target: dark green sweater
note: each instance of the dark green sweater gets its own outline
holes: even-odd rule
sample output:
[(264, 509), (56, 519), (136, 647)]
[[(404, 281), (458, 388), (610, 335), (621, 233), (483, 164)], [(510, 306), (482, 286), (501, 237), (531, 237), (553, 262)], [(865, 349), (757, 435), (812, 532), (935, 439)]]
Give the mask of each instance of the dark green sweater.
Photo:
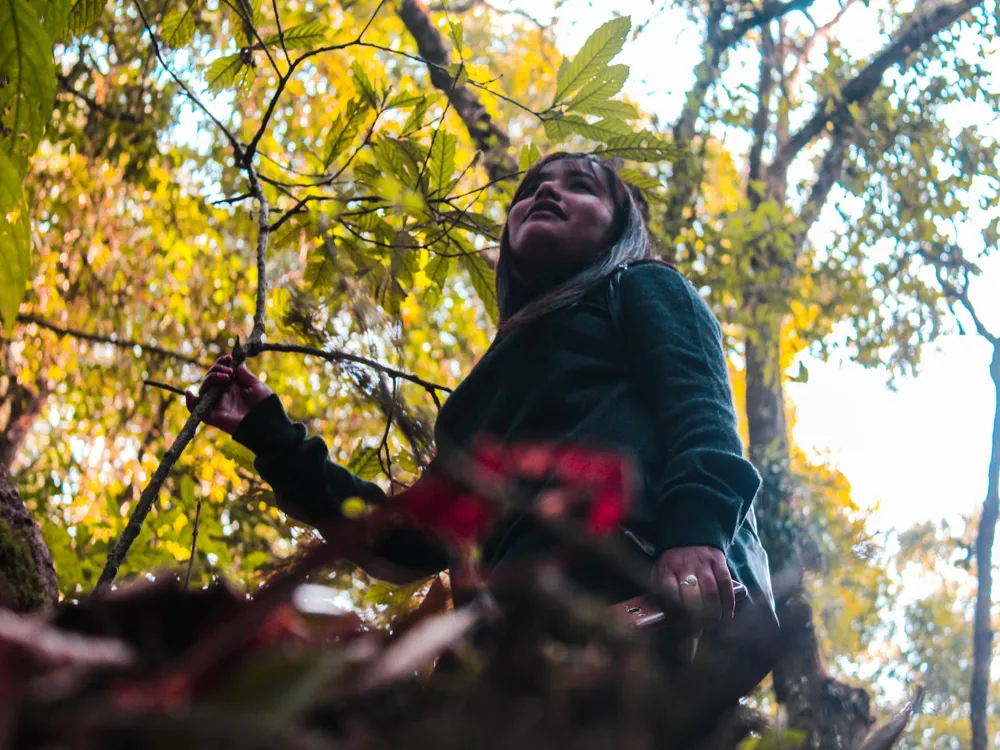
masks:
[[(478, 435), (487, 433), (505, 442), (540, 440), (575, 442), (629, 452), (641, 470), (640, 492), (623, 535), (650, 560), (671, 546), (710, 545), (725, 552), (734, 577), (748, 587), (752, 598), (772, 601), (766, 556), (758, 540), (752, 502), (761, 482), (757, 471), (743, 456), (719, 324), (691, 284), (677, 272), (662, 264), (642, 263), (618, 273), (615, 278), (598, 285), (575, 304), (513, 330), (491, 348), (441, 408), (436, 425), (437, 446), (468, 445)], [(325, 443), (289, 421), (275, 395), (255, 408), (242, 422), (233, 437), (256, 453), (256, 468), (274, 490), (280, 507), (292, 517), (317, 526), (338, 511), (342, 500), (356, 495), (377, 502), (383, 491), (328, 460)], [(484, 553), (497, 567), (550, 547), (552, 542), (526, 519), (510, 519)], [(615, 584), (597, 586), (610, 596), (624, 598), (635, 594)], [(427, 549), (423, 562), (429, 570), (444, 563)], [(388, 549), (409, 544), (401, 538)]]

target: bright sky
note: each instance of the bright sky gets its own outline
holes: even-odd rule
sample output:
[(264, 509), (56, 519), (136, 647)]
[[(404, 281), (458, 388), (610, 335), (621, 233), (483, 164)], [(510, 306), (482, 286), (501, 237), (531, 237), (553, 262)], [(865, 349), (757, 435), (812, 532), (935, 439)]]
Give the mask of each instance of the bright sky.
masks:
[[(947, 335), (927, 349), (919, 376), (898, 381), (895, 393), (886, 388), (886, 373), (867, 370), (848, 361), (829, 363), (804, 358), (811, 376), (807, 384), (790, 384), (788, 392), (798, 411), (794, 438), (799, 445), (839, 467), (851, 481), (856, 502), (863, 507), (878, 507), (872, 519), (873, 529), (903, 528), (921, 521), (974, 512), (985, 495), (994, 402), (989, 374), (990, 345), (974, 336)], [(700, 32), (693, 30), (679, 10), (664, 9), (618, 59), (633, 68), (625, 92), (668, 123), (674, 117), (693, 78), (693, 67), (700, 58)], [(646, 20), (657, 3), (646, 0), (567, 0), (559, 10), (558, 39), (564, 52), (574, 54), (588, 34), (616, 11), (632, 15), (633, 26)], [(1000, 257), (995, 255), (984, 263), (984, 273), (971, 290), (981, 318), (1000, 334)], [(878, 46), (876, 23), (862, 17), (864, 6), (857, 6), (857, 18), (844, 18), (852, 30), (850, 45), (855, 54), (868, 54)], [(522, 7), (544, 22), (553, 16), (551, 0), (501, 0), (496, 7)], [(964, 123), (986, 116), (980, 109), (955, 113), (956, 121)], [(814, 16), (821, 23), (831, 0), (820, 0), (813, 6)], [(1000, 45), (996, 45), (995, 69), (1000, 77)], [(991, 125), (1000, 134), (995, 116)]]

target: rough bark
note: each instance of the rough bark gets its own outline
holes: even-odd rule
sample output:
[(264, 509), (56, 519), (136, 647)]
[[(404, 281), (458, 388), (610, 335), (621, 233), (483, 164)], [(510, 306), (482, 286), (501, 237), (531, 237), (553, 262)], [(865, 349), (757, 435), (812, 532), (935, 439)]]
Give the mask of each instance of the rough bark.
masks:
[(993, 355), (990, 369), (995, 399), (994, 422), (987, 492), (982, 511), (975, 546), (977, 573), (977, 594), (974, 622), (974, 654), (970, 696), (970, 707), (973, 750), (984, 750), (988, 747), (987, 714), (990, 668), (992, 656), (994, 634), (991, 624), (992, 557), (998, 513), (1000, 509), (1000, 341), (993, 339)]
[(5, 395), (10, 404), (7, 420), (0, 435), (0, 465), (9, 471), (18, 451), (45, 402), (48, 394), (43, 386), (36, 391), (16, 382), (11, 382), (8, 391)]
[(17, 611), (33, 611), (54, 605), (58, 599), (58, 587), (51, 555), (41, 535), (39, 528), (23, 503), (5, 468), (0, 465), (0, 603)]
[(429, 72), (432, 84), (447, 96), (452, 108), (458, 113), (475, 145), (484, 154), (484, 162), (491, 181), (498, 181), (518, 173), (518, 166), (508, 152), (510, 139), (506, 132), (492, 120), (488, 112), (471, 87), (455, 80), (446, 68), (452, 62), (443, 37), (431, 20), (427, 10), (418, 0), (402, 0), (397, 7), (398, 15), (415, 41), (421, 57), (428, 62)]

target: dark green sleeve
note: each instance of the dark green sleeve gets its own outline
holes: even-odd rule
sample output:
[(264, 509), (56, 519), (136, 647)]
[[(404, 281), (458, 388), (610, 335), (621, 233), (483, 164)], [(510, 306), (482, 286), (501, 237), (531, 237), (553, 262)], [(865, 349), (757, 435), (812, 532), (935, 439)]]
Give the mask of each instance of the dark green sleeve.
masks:
[(280, 510), (299, 521), (316, 527), (339, 516), (342, 502), (348, 498), (359, 497), (370, 503), (385, 502), (385, 494), (378, 485), (362, 480), (344, 468), (329, 460), (327, 444), (319, 437), (306, 437), (306, 426), (290, 421), (277, 395), (273, 393), (243, 418), (233, 435), (234, 439), (255, 453), (254, 465), (261, 477), (273, 488)]
[[(307, 437), (305, 425), (290, 422), (276, 393), (272, 394), (252, 410), (241, 422), (233, 435), (234, 439), (255, 453), (254, 467), (274, 491), (278, 507), (292, 518), (322, 530), (323, 526), (341, 517), (341, 505), (347, 498), (358, 497), (372, 504), (383, 504), (388, 498), (378, 485), (361, 479), (346, 469), (329, 460), (328, 448), (320, 437)], [(370, 550), (373, 554), (388, 561), (417, 570), (429, 575), (443, 570), (448, 564), (447, 554), (441, 545), (413, 527), (396, 526), (389, 529), (372, 541)]]
[(655, 507), (651, 509), (659, 551), (678, 546), (709, 545), (727, 553), (760, 485), (760, 476), (743, 454), (719, 323), (691, 284), (675, 270), (658, 264), (642, 264), (623, 272), (618, 290), (623, 333), (633, 376), (654, 417), (662, 468), (648, 480), (654, 483)]

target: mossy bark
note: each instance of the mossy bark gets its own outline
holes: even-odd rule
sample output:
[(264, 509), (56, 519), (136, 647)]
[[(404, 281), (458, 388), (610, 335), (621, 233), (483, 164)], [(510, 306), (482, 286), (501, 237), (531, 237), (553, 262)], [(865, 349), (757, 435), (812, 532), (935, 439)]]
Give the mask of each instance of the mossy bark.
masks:
[(25, 506), (4, 467), (0, 465), (0, 604), (21, 612), (38, 610), (55, 604), (58, 598), (58, 588), (51, 555), (42, 538), (39, 528)]

